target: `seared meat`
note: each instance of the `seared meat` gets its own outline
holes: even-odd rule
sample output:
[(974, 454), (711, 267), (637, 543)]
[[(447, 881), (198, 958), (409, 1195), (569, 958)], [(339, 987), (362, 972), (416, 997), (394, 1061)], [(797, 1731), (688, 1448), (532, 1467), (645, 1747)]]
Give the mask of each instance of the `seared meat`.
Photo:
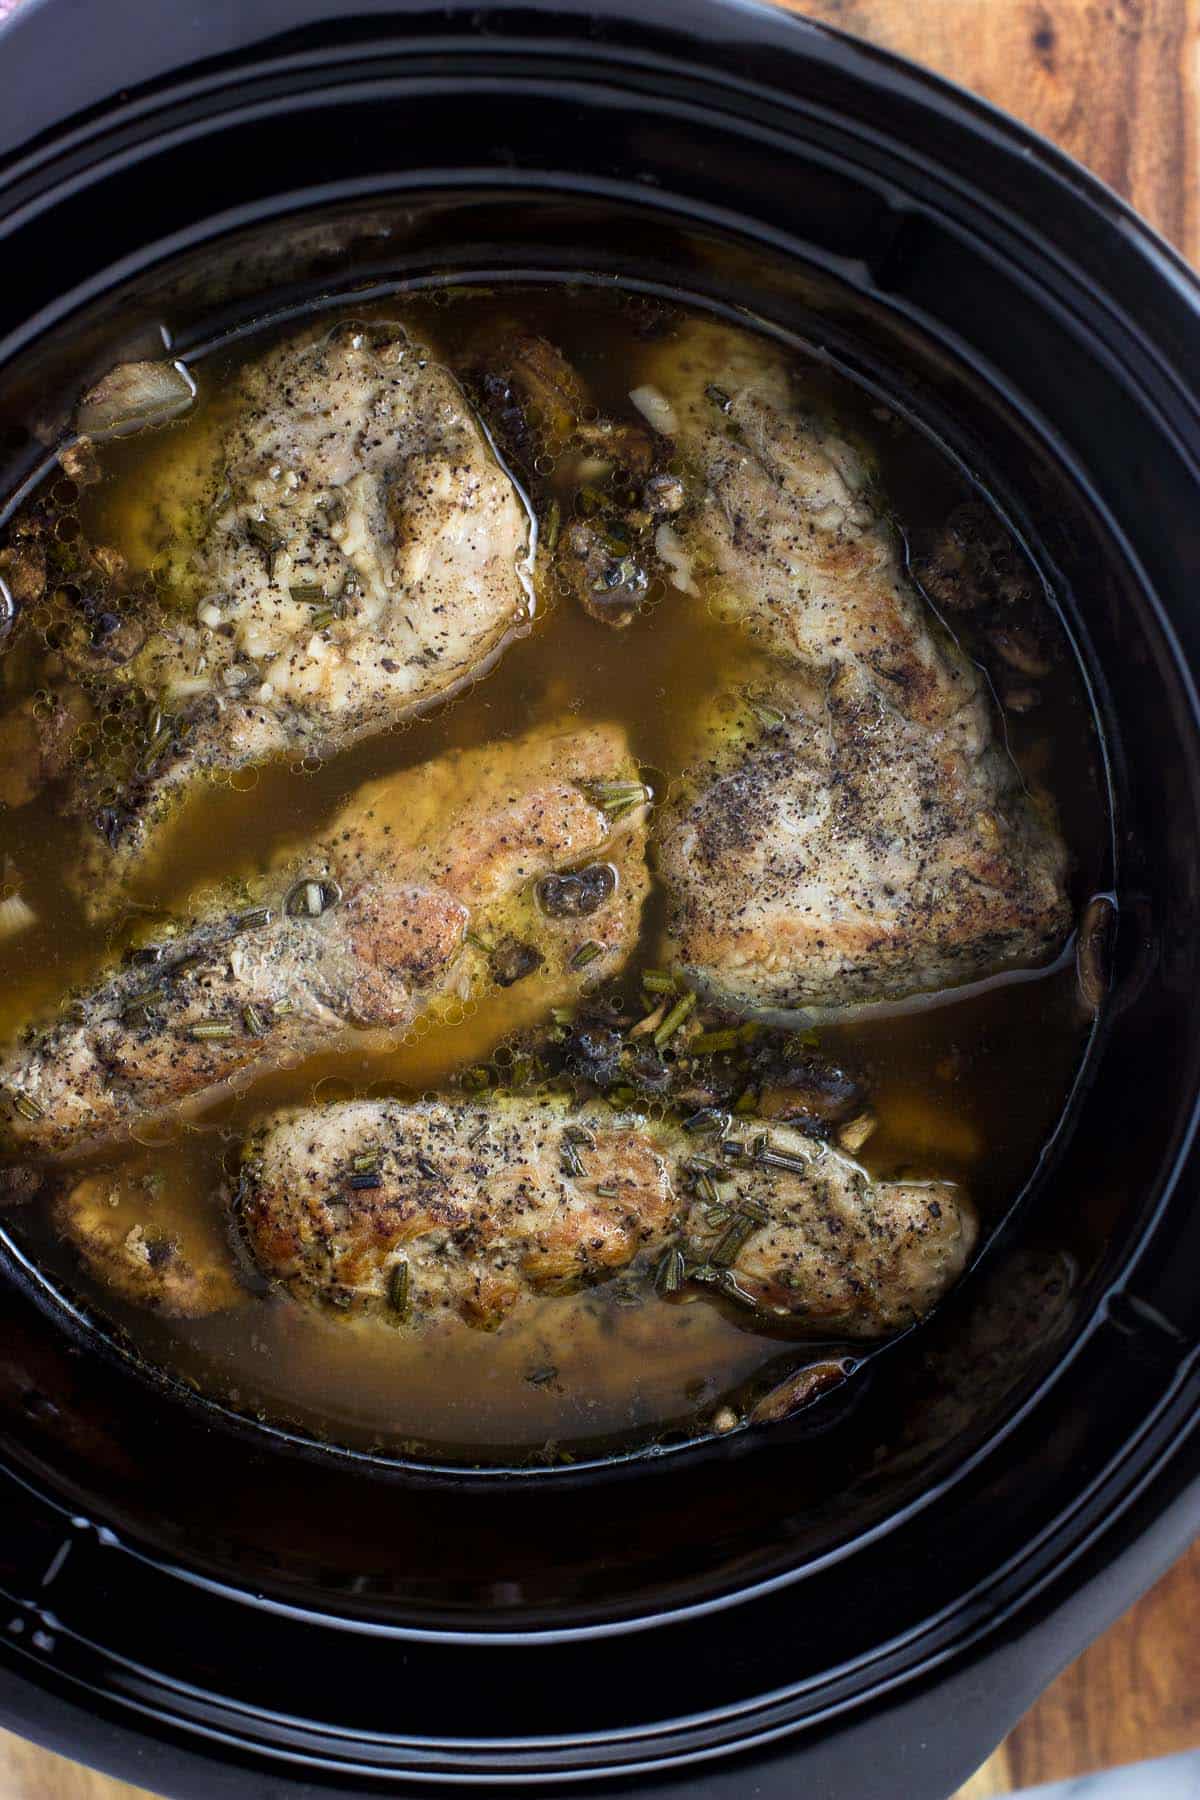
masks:
[[(203, 913), (169, 943), (148, 947), (50, 1023), (30, 1026), (0, 1063), (9, 1138), (38, 1153), (67, 1150), (212, 1088), (242, 1070), (332, 1043), (347, 1027), (405, 1028), (440, 996), (469, 998), (496, 982), (522, 981), (539, 1010), (613, 974), (636, 940), (647, 879), (644, 860), (645, 802), (622, 732), (608, 726), (570, 734), (541, 731), (517, 741), (454, 754), (361, 789), (313, 846), (283, 854), (250, 902)], [(594, 871), (588, 909), (550, 913), (538, 897), (546, 878), (582, 864)]]
[(697, 577), (716, 610), (738, 621), (791, 676), (778, 690), (757, 698), (758, 726), (749, 730), (744, 707), (711, 716), (699, 761), (686, 774), (660, 834), (660, 866), (672, 898), (674, 950), (683, 963), (735, 1004), (778, 1007), (829, 1006), (896, 998), (969, 980), (1006, 965), (1039, 961), (1061, 941), (1068, 926), (1064, 845), (1047, 810), (1033, 802), (994, 736), (992, 712), (979, 673), (928, 611), (902, 571), (895, 536), (879, 512), (859, 453), (823, 425), (794, 412), (782, 356), (718, 325), (689, 327), (657, 354), (654, 375), (689, 467), (693, 510), (677, 519), (676, 585), (698, 593)]
[(123, 877), (172, 810), (181, 787), (203, 769), (232, 769), (284, 751), (327, 754), (445, 695), (482, 669), (529, 612), (529, 520), (521, 498), (493, 452), (455, 380), (425, 346), (399, 328), (346, 327), (285, 342), (246, 369), (204, 433), (203, 424), (165, 444), (159, 463), (147, 472), (137, 503), (143, 561), (154, 562), (170, 604), (119, 678), (149, 693), (162, 710), (153, 740), (95, 837), (83, 892), (94, 912), (110, 907)]
[[(469, 909), (472, 924), (457, 990), (465, 996), (493, 979), (506, 987), (519, 980), (531, 1016), (543, 1017), (548, 1006), (615, 973), (636, 941), (648, 880), (645, 864), (645, 826), (649, 798), (621, 728), (602, 724), (581, 728), (555, 726), (445, 756), (365, 786), (332, 822), (324, 855), (307, 853), (297, 867), (348, 884), (382, 861), (407, 881), (446, 893)], [(578, 874), (577, 882), (554, 881), (552, 873)]]
[[(559, 1291), (621, 1268), (671, 1226), (678, 1208), (665, 1162), (649, 1137), (603, 1107), (573, 1114), (565, 1101), (512, 1098), (480, 1103), (365, 1101), (279, 1114), (268, 1120), (247, 1146), (239, 1217), (250, 1251), (263, 1274), (286, 1283), (299, 1297), (406, 1314), (452, 1308), (473, 1324), (492, 1328), (528, 1295)], [(587, 1166), (582, 1179), (569, 1170)]]
[(735, 1298), (789, 1319), (818, 1335), (870, 1339), (901, 1330), (926, 1314), (962, 1274), (979, 1233), (971, 1201), (954, 1184), (936, 1180), (874, 1181), (850, 1156), (784, 1125), (747, 1133), (745, 1159), (724, 1168), (730, 1183), (719, 1187), (719, 1211), (700, 1201), (694, 1202), (688, 1220), (691, 1255), (711, 1266), (707, 1278)]
[(689, 464), (694, 507), (686, 522), (677, 524), (717, 611), (741, 624), (771, 655), (815, 672), (850, 668), (895, 712), (926, 726), (949, 725), (987, 737), (989, 729), (977, 674), (930, 615), (901, 569), (896, 537), (879, 510), (861, 454), (819, 420), (796, 413), (785, 362), (778, 350), (718, 324), (692, 323), (656, 353), (650, 377), (669, 401), (676, 440)]
[(75, 1148), (207, 1090), (246, 1068), (282, 1055), (310, 1051), (353, 1023), (405, 1027), (463, 939), (466, 911), (445, 894), (378, 882), (361, 886), (316, 918), (265, 906), (203, 919), (159, 950), (161, 960), (125, 966), (46, 1025), (31, 1025), (0, 1064), (10, 1139), (39, 1154)]
[(91, 1173), (64, 1191), (54, 1203), (54, 1219), (59, 1230), (75, 1245), (93, 1276), (127, 1300), (174, 1317), (196, 1317), (229, 1309), (246, 1296), (237, 1279), (234, 1258), (215, 1215), (205, 1216), (185, 1207), (172, 1208), (168, 1197), (158, 1192), (155, 1177), (149, 1171), (126, 1168), (120, 1171)]
[[(709, 1169), (698, 1139), (671, 1123), (560, 1100), (510, 1096), (475, 1102), (378, 1100), (287, 1111), (267, 1119), (246, 1147), (239, 1213), (248, 1248), (262, 1272), (306, 1300), (408, 1315), (455, 1309), (472, 1323), (494, 1326), (530, 1295), (598, 1279), (628, 1264), (640, 1250), (664, 1250), (677, 1267), (669, 1286), (677, 1289), (689, 1270), (736, 1299), (825, 1335), (871, 1338), (900, 1329), (925, 1313), (962, 1272), (978, 1229), (970, 1203), (950, 1183), (875, 1183), (849, 1158), (779, 1125), (746, 1141), (740, 1160)], [(719, 1191), (719, 1204), (696, 1193), (698, 1185)]]
[(670, 898), (671, 953), (704, 985), (733, 1005), (771, 1009), (836, 1008), (951, 987), (1003, 967), (1040, 961), (1055, 950), (1070, 924), (1062, 883), (1066, 854), (1054, 828), (1022, 788), (1008, 756), (991, 742), (970, 755), (955, 738), (906, 719), (841, 670), (821, 688), (794, 679), (712, 714), (703, 758), (687, 771), (664, 814), (656, 852)]

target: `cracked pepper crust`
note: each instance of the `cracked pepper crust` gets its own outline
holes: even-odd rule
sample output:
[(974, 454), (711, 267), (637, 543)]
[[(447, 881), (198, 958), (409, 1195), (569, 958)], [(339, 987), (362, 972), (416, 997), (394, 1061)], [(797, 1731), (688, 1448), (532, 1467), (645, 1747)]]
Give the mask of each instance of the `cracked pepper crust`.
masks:
[[(203, 430), (169, 444), (143, 502), (150, 524), (169, 525), (170, 589), (183, 609), (162, 615), (124, 677), (160, 694), (174, 732), (150, 771), (136, 773), (101, 835), (91, 832), (78, 890), (94, 917), (110, 911), (129, 869), (150, 852), (186, 785), (204, 770), (235, 769), (283, 752), (330, 754), (399, 720), (481, 672), (530, 612), (530, 521), (522, 498), (496, 457), (456, 380), (418, 341), (396, 326), (383, 333), (347, 328), (289, 339), (246, 368), (222, 405), (215, 443)], [(199, 513), (198, 494), (212, 502)]]
[[(459, 1313), (467, 1322), (492, 1328), (532, 1297), (598, 1280), (627, 1265), (639, 1252), (660, 1250), (678, 1231), (697, 1259), (718, 1258), (727, 1223), (710, 1223), (686, 1170), (697, 1144), (675, 1124), (554, 1098), (498, 1097), (485, 1102), (379, 1100), (286, 1110), (264, 1120), (247, 1144), (237, 1209), (242, 1232), (259, 1270), (303, 1301), (381, 1312)], [(756, 1211), (729, 1267), (737, 1297), (815, 1332), (871, 1338), (894, 1332), (923, 1315), (961, 1274), (978, 1234), (971, 1202), (951, 1183), (874, 1181), (850, 1158), (780, 1125), (765, 1134), (769, 1150), (794, 1166), (735, 1166), (724, 1199), (735, 1217), (743, 1200)]]
[[(355, 1026), (402, 1030), (440, 998), (469, 999), (508, 974), (494, 960), (512, 945), (520, 951), (522, 1005), (537, 1014), (617, 972), (637, 940), (647, 888), (644, 804), (611, 822), (593, 791), (595, 782), (637, 782), (637, 772), (621, 727), (601, 725), (569, 732), (545, 727), (519, 739), (457, 752), (364, 787), (335, 818), (321, 842), (285, 852), (252, 901), (197, 920), (173, 939), (143, 951), (48, 1023), (31, 1025), (0, 1059), (8, 1142), (38, 1155), (73, 1150), (285, 1054), (310, 1053)], [(610, 869), (612, 886), (598, 910), (585, 917), (550, 917), (536, 900), (538, 877), (593, 860)], [(315, 917), (289, 912), (283, 900), (305, 882), (333, 883), (342, 896)]]
[(679, 444), (700, 490), (692, 515), (679, 528), (720, 614), (740, 622), (780, 667), (754, 711), (732, 703), (704, 720), (699, 759), (686, 771), (658, 827), (658, 867), (671, 897), (671, 949), (702, 981), (734, 1005), (789, 1008), (889, 1000), (962, 983), (1009, 965), (1039, 963), (1060, 944), (1071, 922), (1065, 889), (1066, 850), (1048, 804), (1030, 797), (995, 734), (993, 711), (979, 670), (965, 658), (901, 571), (896, 535), (877, 510), (860, 453), (823, 426), (795, 414), (779, 352), (712, 323), (690, 324), (660, 353), (655, 375), (673, 410)]

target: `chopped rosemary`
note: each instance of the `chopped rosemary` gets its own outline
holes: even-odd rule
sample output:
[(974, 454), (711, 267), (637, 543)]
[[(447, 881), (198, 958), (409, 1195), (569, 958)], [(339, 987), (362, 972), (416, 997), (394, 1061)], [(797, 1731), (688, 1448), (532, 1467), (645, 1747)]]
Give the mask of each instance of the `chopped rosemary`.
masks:
[(139, 771), (144, 774), (149, 774), (174, 737), (174, 731), (170, 721), (161, 720), (155, 727), (139, 761)]
[(581, 1177), (586, 1173), (585, 1165), (580, 1155), (578, 1145), (573, 1141), (566, 1138), (564, 1133), (564, 1140), (561, 1147), (560, 1164), (561, 1172), (576, 1178)]
[(677, 1292), (683, 1284), (686, 1272), (685, 1258), (678, 1246), (669, 1246), (664, 1252), (656, 1268), (654, 1280), (656, 1289), (662, 1294), (669, 1295)]
[(704, 1215), (706, 1223), (711, 1227), (716, 1227), (726, 1222), (733, 1214), (733, 1208), (726, 1203), (720, 1202), (706, 1207)]
[(257, 1037), (264, 1037), (269, 1025), (269, 1021), (260, 1007), (250, 1002), (243, 1009), (242, 1016), (244, 1025), (248, 1034)]
[(314, 610), (310, 619), (311, 628), (315, 631), (321, 631), (338, 616), (335, 607), (331, 605), (326, 605)]
[(548, 554), (553, 554), (557, 544), (561, 526), (561, 507), (558, 499), (552, 499), (548, 507), (545, 520), (541, 527), (541, 537), (544, 548)]
[(18, 1115), (30, 1122), (35, 1122), (45, 1117), (45, 1109), (34, 1097), (20, 1090), (10, 1090), (11, 1103)]
[(571, 1122), (564, 1127), (563, 1136), (568, 1142), (578, 1145), (584, 1145), (590, 1148), (595, 1148), (595, 1138), (593, 1133), (586, 1127), (576, 1122)]
[(751, 1197), (742, 1196), (738, 1202), (738, 1207), (741, 1212), (751, 1219), (760, 1224), (768, 1222), (770, 1217), (768, 1210), (762, 1203)]
[(769, 731), (777, 730), (786, 723), (786, 714), (778, 708), (763, 702), (752, 701), (750, 705), (752, 711), (761, 724)]
[(211, 1020), (194, 1023), (188, 1029), (188, 1034), (192, 1039), (202, 1041), (216, 1041), (234, 1037), (234, 1026), (229, 1022)]
[(294, 1014), (297, 1009), (293, 1002), (284, 1000), (273, 1003), (272, 1010), (275, 1018), (283, 1018)]
[(620, 1190), (619, 1185), (615, 1183), (602, 1183), (597, 1185), (594, 1191), (598, 1197), (607, 1198), (615, 1198), (619, 1196)]
[(652, 993), (669, 993), (675, 990), (675, 979), (669, 972), (660, 970), (648, 970), (643, 972), (640, 978), (643, 988)]
[(415, 1160), (418, 1171), (426, 1179), (439, 1182), (443, 1179), (441, 1172), (428, 1158), (422, 1155), (418, 1155)]
[(623, 817), (648, 798), (644, 790), (638, 794), (619, 801), (612, 802), (604, 806), (604, 810), (610, 822), (614, 822)]
[(653, 1042), (656, 1048), (663, 1049), (670, 1039), (689, 1017), (697, 1003), (697, 997), (692, 991), (680, 996), (653, 1034)]
[(410, 1308), (410, 1268), (407, 1259), (399, 1259), (392, 1267), (388, 1287), (388, 1302), (391, 1309), (399, 1318), (407, 1318)]
[(719, 1241), (710, 1253), (709, 1260), (717, 1269), (731, 1266), (745, 1243), (757, 1228), (759, 1222), (744, 1212), (738, 1212), (727, 1225)]
[(720, 1279), (719, 1271), (709, 1261), (685, 1264), (685, 1279), (705, 1285), (710, 1285), (718, 1283)]
[(490, 955), (495, 946), (474, 931), (469, 931), (464, 934), (464, 941), (484, 955)]
[(233, 932), (238, 933), (269, 924), (274, 916), (270, 906), (257, 906), (235, 916), (231, 922)]
[(704, 1172), (699, 1175), (696, 1181), (696, 1190), (700, 1197), (711, 1205), (720, 1204), (720, 1195), (716, 1184), (711, 1174)]
[(326, 598), (323, 586), (319, 583), (294, 583), (289, 586), (290, 597), (295, 601), (302, 603), (320, 602)]
[(734, 1050), (740, 1047), (742, 1040), (739, 1029), (735, 1026), (699, 1033), (688, 1045), (688, 1053), (696, 1055), (708, 1055), (722, 1053)]
[(352, 1171), (357, 1174), (364, 1174), (372, 1172), (378, 1167), (381, 1157), (381, 1152), (377, 1148), (355, 1156), (352, 1161)]
[(382, 1178), (380, 1174), (373, 1172), (354, 1173), (349, 1177), (348, 1186), (353, 1191), (361, 1191), (377, 1189), (382, 1186)]
[(696, 1135), (711, 1135), (724, 1133), (729, 1123), (729, 1116), (710, 1108), (702, 1108), (683, 1121), (683, 1130)]
[(758, 1154), (758, 1160), (767, 1167), (800, 1174), (808, 1174), (809, 1164), (805, 1159), (783, 1153), (766, 1150)]
[(587, 791), (612, 822), (620, 818), (637, 806), (650, 800), (650, 793), (646, 786), (639, 782), (612, 782), (597, 781), (585, 784)]
[(568, 966), (574, 970), (581, 970), (593, 962), (604, 953), (603, 946), (594, 940), (588, 940), (576, 950), (569, 960)]
[(263, 554), (268, 581), (273, 581), (276, 557), (282, 541), (275, 535), (266, 520), (251, 518), (246, 521), (246, 532), (249, 539)]

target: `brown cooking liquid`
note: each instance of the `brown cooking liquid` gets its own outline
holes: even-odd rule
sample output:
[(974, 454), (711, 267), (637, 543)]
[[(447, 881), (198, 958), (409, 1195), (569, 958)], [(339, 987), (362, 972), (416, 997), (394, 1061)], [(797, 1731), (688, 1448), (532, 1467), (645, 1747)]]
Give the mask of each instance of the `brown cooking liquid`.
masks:
[[(5, 1225), (54, 1282), (115, 1324), (138, 1354), (239, 1410), (358, 1447), (468, 1461), (590, 1455), (709, 1427), (724, 1398), (799, 1361), (797, 1343), (703, 1297), (685, 1305), (658, 1299), (642, 1266), (594, 1289), (533, 1304), (493, 1335), (453, 1320), (401, 1328), (302, 1306), (280, 1294), (251, 1295), (238, 1310), (199, 1320), (166, 1320), (126, 1305), (93, 1282), (37, 1206), (8, 1214)], [(4, 1036), (101, 966), (141, 926), (204, 882), (259, 866), (275, 845), (316, 832), (360, 784), (455, 748), (563, 717), (620, 720), (658, 793), (679, 766), (688, 725), (704, 698), (745, 678), (756, 666), (739, 633), (660, 581), (630, 629), (617, 632), (551, 592), (540, 594), (536, 623), (489, 675), (448, 705), (314, 767), (279, 764), (217, 776), (180, 818), (162, 866), (142, 874), (126, 915), (108, 926), (87, 926), (59, 879), (76, 829), (57, 818), (53, 792), (0, 815), (0, 859), (9, 858), (38, 923), (0, 946), (0, 1031)], [(860, 1157), (879, 1176), (915, 1169), (965, 1181), (987, 1222), (996, 1220), (1027, 1181), (1061, 1116), (1087, 1040), (1071, 967), (887, 1020), (822, 1028), (819, 1050), (864, 1079), (880, 1124)], [(138, 1141), (84, 1159), (92, 1167), (136, 1169), (146, 1181), (118, 1203), (133, 1224), (195, 1244), (225, 1237), (214, 1193), (248, 1123), (274, 1104), (441, 1090), (456, 1071), (494, 1055), (514, 1023), (520, 986), (492, 996), (459, 1020), (267, 1071), (242, 1093), (138, 1130)], [(637, 419), (627, 395), (638, 382), (645, 333), (670, 325), (670, 315), (617, 293), (549, 289), (411, 297), (354, 314), (409, 320), (450, 361), (494, 322), (515, 316), (563, 348), (610, 417)], [(1003, 715), (1011, 753), (1024, 772), (1054, 793), (1074, 858), (1073, 895), (1082, 904), (1102, 868), (1105, 821), (1093, 714), (1064, 632), (1051, 620), (1059, 651), (1033, 711)], [(104, 448), (102, 482), (79, 497), (78, 518), (88, 536), (144, 559), (168, 548), (173, 521), (153, 515), (144, 498), (156, 462), (190, 434), (211, 430), (232, 370), (271, 340), (267, 334), (196, 365), (201, 400), (184, 421)], [(932, 530), (973, 493), (929, 440), (820, 363), (798, 360), (801, 392), (873, 450), (884, 495), (906, 531)], [(636, 1004), (636, 968), (660, 962), (661, 906), (652, 904), (624, 992)], [(5, 706), (39, 684), (36, 658), (9, 658)], [(988, 662), (965, 613), (951, 621), (968, 649)], [(540, 513), (556, 489), (553, 469), (531, 495)]]

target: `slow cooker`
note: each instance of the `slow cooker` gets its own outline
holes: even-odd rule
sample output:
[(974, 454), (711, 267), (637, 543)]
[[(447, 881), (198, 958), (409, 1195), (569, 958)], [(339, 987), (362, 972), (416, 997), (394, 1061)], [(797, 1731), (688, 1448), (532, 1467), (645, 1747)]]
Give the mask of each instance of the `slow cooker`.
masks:
[(169, 329), (179, 355), (288, 309), (467, 279), (618, 283), (768, 320), (912, 418), (993, 495), (1048, 575), (1098, 712), (1112, 825), (1110, 989), (1063, 1123), (978, 1265), (938, 1315), (791, 1423), (586, 1466), (510, 1472), (422, 1466), (341, 1450), (229, 1412), (147, 1368), (1, 1240), (6, 1326), (0, 1357), (0, 1722), (58, 1750), (173, 1797), (433, 1793), (450, 1787), (940, 1800), (971, 1772), (1051, 1677), (1170, 1563), (1200, 1526), (1200, 1158), (1194, 1144), (1200, 1077), (1200, 606), (1200, 287), (1172, 251), (1084, 172), (1007, 118), (882, 52), (742, 0), (386, 4), (283, 0), (162, 8), (150, 0), (31, 0), (0, 33), (7, 102), (0, 119), (0, 492), (19, 495), (59, 429), (54, 400)]

